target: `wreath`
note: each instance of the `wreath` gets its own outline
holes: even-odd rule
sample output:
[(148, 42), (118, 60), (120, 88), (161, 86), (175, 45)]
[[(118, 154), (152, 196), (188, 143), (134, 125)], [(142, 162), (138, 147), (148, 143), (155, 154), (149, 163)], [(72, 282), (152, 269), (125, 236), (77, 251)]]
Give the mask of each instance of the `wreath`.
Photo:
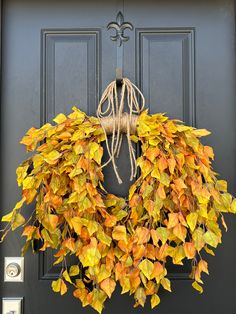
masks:
[[(80, 300), (83, 306), (89, 305), (101, 314), (106, 299), (111, 297), (118, 283), (121, 287), (121, 293), (134, 294), (135, 306), (144, 306), (146, 299), (150, 296), (151, 308), (157, 306), (161, 300), (158, 295), (160, 287), (171, 292), (171, 283), (168, 277), (167, 260), (176, 265), (183, 265), (185, 260), (191, 260), (192, 270), (190, 276), (193, 288), (203, 293), (201, 273), (208, 273), (208, 262), (202, 258), (201, 251), (214, 255), (214, 250), (222, 240), (221, 224), (227, 230), (223, 215), (224, 212), (236, 213), (236, 201), (227, 191), (227, 181), (217, 179), (211, 164), (214, 154), (212, 148), (201, 143), (198, 139), (211, 133), (206, 130), (187, 126), (177, 120), (172, 120), (160, 113), (150, 115), (147, 110), (143, 110), (144, 100), (140, 92), (128, 79), (124, 79), (120, 98), (118, 97), (116, 83), (112, 82), (105, 91), (98, 108), (98, 117), (90, 117), (75, 107), (69, 115), (59, 114), (54, 118), (55, 126), (48, 123), (38, 129), (30, 128), (21, 141), (29, 152), (35, 152), (16, 169), (18, 185), (22, 188), (22, 198), (10, 213), (2, 217), (2, 221), (7, 223), (2, 235), (2, 241), (9, 231), (22, 226), (25, 243), (21, 254), (25, 254), (30, 244), (38, 239), (42, 244), (40, 250), (55, 249), (55, 264), (62, 264), (62, 270), (58, 279), (52, 282), (52, 289), (62, 295), (66, 293), (68, 283), (74, 286), (73, 295)], [(129, 190), (127, 199), (107, 192), (103, 186), (104, 178), (102, 169), (108, 162), (112, 162), (119, 181), (121, 182), (115, 162), (121, 143), (123, 131), (127, 134), (131, 164), (131, 178), (136, 177)], [(29, 204), (36, 200), (35, 209), (27, 221), (21, 211), (25, 204)], [(79, 261), (71, 266), (67, 266), (66, 258), (73, 254)], [(104, 147), (105, 142), (110, 159), (106, 162), (102, 162)], [(141, 155), (136, 159), (134, 147), (141, 143)], [(123, 113), (125, 103), (128, 103), (129, 113)], [(137, 93), (143, 102), (140, 108)], [(112, 141), (108, 141), (108, 134), (112, 134)], [(104, 103), (108, 104), (106, 110), (102, 110)], [(139, 171), (137, 179), (137, 167)], [(108, 117), (103, 116), (108, 113)]]

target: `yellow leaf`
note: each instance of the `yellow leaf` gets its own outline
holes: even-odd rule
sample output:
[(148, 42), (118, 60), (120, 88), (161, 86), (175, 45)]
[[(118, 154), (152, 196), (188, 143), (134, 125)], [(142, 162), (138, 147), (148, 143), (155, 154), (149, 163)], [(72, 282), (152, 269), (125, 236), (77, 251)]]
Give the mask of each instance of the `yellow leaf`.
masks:
[(160, 299), (158, 295), (157, 294), (153, 294), (151, 298), (151, 307), (152, 309), (157, 306), (160, 302)]
[(52, 120), (58, 124), (60, 124), (66, 121), (67, 119), (67, 117), (63, 114), (61, 113), (59, 114)]
[(95, 232), (98, 230), (98, 223), (95, 221), (90, 220), (87, 225), (87, 228), (90, 236)]
[(79, 210), (82, 211), (83, 211), (91, 207), (92, 205), (92, 204), (88, 197), (84, 197), (82, 201), (79, 202), (78, 207), (79, 205)]
[(218, 236), (214, 233), (212, 231), (208, 230), (203, 236), (204, 241), (208, 244), (215, 248), (216, 248), (220, 241)]
[(101, 255), (97, 247), (97, 241), (96, 239), (92, 237), (89, 245), (83, 247), (82, 252), (83, 253), (79, 255), (79, 258), (84, 268), (85, 267), (90, 266), (94, 266), (98, 264), (101, 258)]
[(19, 213), (17, 213), (12, 222), (11, 226), (13, 231), (20, 226), (25, 223), (25, 218)]
[(37, 154), (32, 157), (33, 163), (34, 168), (40, 167), (43, 163), (44, 162), (44, 158), (39, 154)]
[(192, 284), (192, 286), (195, 290), (199, 291), (200, 295), (201, 294), (203, 293), (203, 289), (201, 285), (199, 285), (195, 280)]
[(73, 217), (71, 220), (72, 225), (76, 233), (79, 235), (81, 234), (82, 227), (83, 225), (80, 220), (79, 217)]
[(157, 235), (158, 237), (162, 242), (162, 244), (165, 244), (169, 236), (169, 230), (167, 228), (163, 227), (158, 227), (156, 230)]
[(112, 239), (112, 238), (105, 234), (103, 230), (99, 230), (97, 233), (97, 236), (98, 240), (99, 240), (103, 243), (107, 245), (109, 247), (111, 243)]
[(121, 240), (127, 241), (127, 237), (126, 230), (125, 226), (116, 226), (113, 231), (112, 233), (112, 237), (113, 239), (118, 241)]
[(197, 222), (198, 218), (198, 214), (196, 213), (191, 213), (187, 215), (186, 218), (186, 219), (191, 231), (193, 232), (195, 229)]
[(18, 186), (22, 186), (21, 185), (23, 181), (27, 175), (27, 171), (29, 166), (28, 164), (24, 166), (19, 166), (16, 170), (17, 178)]
[(110, 271), (107, 270), (105, 265), (103, 264), (102, 264), (98, 274), (97, 275), (97, 282), (99, 283), (105, 279), (109, 277), (110, 277), (111, 274)]
[(159, 180), (163, 185), (168, 187), (170, 183), (170, 178), (168, 174), (164, 172), (162, 172), (160, 176), (160, 179)]
[(91, 305), (97, 312), (101, 314), (101, 313), (103, 309), (103, 304), (107, 297), (106, 293), (104, 291), (96, 289), (93, 289), (93, 293), (92, 291), (93, 297)]
[(52, 232), (55, 231), (56, 228), (58, 223), (58, 219), (59, 219), (57, 215), (51, 214), (47, 214), (49, 215), (45, 215), (44, 219), (42, 221), (43, 226), (48, 230)]
[(210, 249), (206, 246), (204, 246), (205, 251), (209, 254), (213, 256), (215, 256), (215, 255), (214, 251)]
[(89, 159), (94, 159), (99, 165), (101, 164), (101, 160), (103, 151), (98, 143), (94, 142), (90, 142), (88, 146), (88, 150), (86, 154), (84, 155)]
[(86, 117), (86, 114), (78, 109), (77, 107), (73, 106), (72, 108), (73, 112), (67, 116), (71, 119), (76, 119), (77, 121), (75, 122), (80, 123), (82, 123), (83, 122), (85, 117)]
[(52, 281), (51, 287), (52, 285), (52, 290), (55, 292), (60, 292), (61, 286), (61, 281), (63, 281), (59, 278), (58, 280), (54, 281)]
[(78, 203), (79, 197), (78, 193), (76, 192), (72, 192), (69, 197), (68, 202), (68, 204), (74, 203)]
[(56, 160), (57, 161), (61, 156), (61, 153), (57, 152), (59, 151), (54, 150), (49, 153), (45, 155), (44, 156), (45, 161), (50, 164), (54, 164)]
[(68, 289), (64, 281), (65, 280), (61, 280), (61, 283), (60, 294), (63, 295), (67, 292)]
[(146, 295), (144, 289), (141, 287), (139, 287), (136, 291), (134, 295), (135, 299), (136, 301), (137, 299), (138, 304), (140, 304), (143, 308), (146, 300)]
[(109, 278), (105, 279), (100, 283), (100, 285), (101, 289), (107, 294), (110, 299), (111, 297), (111, 296), (115, 289), (116, 285), (115, 281), (113, 279)]
[(195, 247), (199, 252), (204, 246), (205, 244), (204, 236), (203, 238), (204, 233), (203, 229), (199, 227), (193, 232), (193, 233), (192, 237), (194, 241)]
[(73, 277), (71, 276), (77, 276), (80, 272), (79, 266), (77, 265), (72, 265), (69, 270), (69, 276)]
[(170, 292), (171, 292), (171, 284), (169, 279), (165, 278), (162, 278), (160, 282), (164, 289)]
[(60, 278), (57, 280), (52, 282), (52, 290), (55, 292), (60, 292), (61, 295), (65, 294), (67, 291), (67, 287), (63, 280)]
[(16, 203), (15, 208), (14, 206), (13, 211), (17, 209), (20, 209), (24, 203), (25, 201), (25, 197), (23, 197), (20, 201)]
[(192, 131), (193, 134), (198, 137), (206, 136), (210, 134), (211, 134), (211, 132), (205, 129), (196, 129)]
[(154, 168), (151, 173), (151, 176), (158, 179), (159, 180), (161, 176), (158, 168)]
[(122, 277), (120, 280), (120, 284), (122, 288), (121, 294), (127, 293), (129, 290), (130, 292), (131, 286), (129, 278), (125, 277)]
[(227, 192), (227, 182), (224, 180), (217, 180), (216, 185), (215, 184), (216, 189), (223, 192)]
[(139, 268), (146, 277), (149, 281), (150, 280), (154, 269), (154, 264), (150, 261), (148, 259), (144, 259), (139, 265), (138, 268), (139, 266)]
[(34, 187), (35, 182), (35, 178), (32, 176), (28, 176), (30, 177), (26, 177), (23, 181), (23, 190), (28, 189), (30, 189)]
[(184, 249), (182, 245), (178, 245), (180, 246), (176, 246), (173, 250), (173, 263), (178, 265), (182, 265), (182, 261), (185, 257), (185, 253)]
[(66, 281), (72, 284), (72, 283), (71, 279), (67, 270), (66, 269), (63, 273), (63, 276)]
[(2, 222), (11, 222), (12, 219), (16, 212), (13, 210), (11, 212), (3, 216), (1, 219)]
[(236, 199), (234, 199), (231, 204), (231, 206), (229, 211), (233, 213), (236, 213)]

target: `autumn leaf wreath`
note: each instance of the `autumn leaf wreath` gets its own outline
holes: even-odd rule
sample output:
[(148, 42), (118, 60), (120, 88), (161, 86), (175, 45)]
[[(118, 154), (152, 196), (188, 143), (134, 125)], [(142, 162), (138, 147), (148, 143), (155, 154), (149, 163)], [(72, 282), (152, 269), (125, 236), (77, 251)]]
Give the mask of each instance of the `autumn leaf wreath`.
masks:
[[(218, 180), (210, 162), (214, 157), (212, 148), (201, 143), (199, 138), (210, 133), (206, 130), (187, 126), (176, 120), (172, 120), (160, 113), (150, 115), (147, 110), (135, 110), (139, 114), (133, 119), (134, 108), (121, 122), (124, 116), (123, 109), (119, 111), (118, 96), (115, 103), (108, 90), (102, 101), (108, 101), (112, 111), (121, 116), (117, 123), (112, 123), (111, 133), (117, 137), (110, 145), (106, 133), (107, 125), (102, 124), (101, 111), (99, 117), (88, 116), (77, 108), (73, 106), (73, 112), (67, 116), (61, 113), (54, 118), (55, 125), (47, 123), (38, 129), (30, 128), (21, 141), (29, 152), (35, 152), (16, 169), (18, 185), (22, 188), (22, 198), (10, 213), (2, 217), (2, 221), (7, 223), (2, 235), (2, 241), (8, 232), (22, 226), (25, 245), (22, 250), (23, 255), (35, 240), (40, 241), (41, 246), (40, 250), (55, 249), (55, 264), (62, 264), (62, 270), (58, 279), (52, 282), (52, 289), (62, 295), (66, 293), (68, 283), (74, 286), (74, 296), (80, 300), (83, 306), (89, 305), (101, 314), (106, 299), (111, 297), (117, 285), (121, 285), (122, 293), (134, 294), (135, 306), (144, 306), (146, 299), (150, 296), (151, 308), (156, 306), (160, 303), (159, 292), (160, 287), (171, 292), (171, 283), (168, 277), (167, 260), (176, 265), (182, 265), (185, 260), (191, 260), (192, 270), (190, 276), (193, 288), (203, 293), (201, 273), (208, 273), (208, 262), (202, 258), (201, 251), (214, 255), (214, 250), (221, 241), (222, 234), (220, 222), (227, 229), (222, 212), (236, 213), (236, 201), (227, 191), (227, 181)], [(139, 175), (129, 189), (127, 199), (107, 192), (103, 186), (103, 159), (104, 143), (107, 142), (111, 160), (116, 170), (114, 154), (118, 151), (121, 140), (122, 122), (126, 129), (130, 143), (130, 156), (133, 163), (133, 176), (136, 175), (135, 166), (139, 167)], [(128, 102), (137, 101), (133, 85), (127, 79), (124, 83), (123, 96), (127, 92)], [(31, 213), (30, 218), (26, 220), (21, 211), (25, 204), (29, 204), (36, 200), (35, 211)], [(142, 145), (140, 157), (135, 158), (132, 142)], [(77, 259), (77, 263), (69, 267), (65, 259), (73, 254)], [(117, 91), (114, 84), (109, 86), (113, 93)], [(108, 119), (115, 119), (114, 113)], [(133, 131), (132, 121), (136, 124)]]

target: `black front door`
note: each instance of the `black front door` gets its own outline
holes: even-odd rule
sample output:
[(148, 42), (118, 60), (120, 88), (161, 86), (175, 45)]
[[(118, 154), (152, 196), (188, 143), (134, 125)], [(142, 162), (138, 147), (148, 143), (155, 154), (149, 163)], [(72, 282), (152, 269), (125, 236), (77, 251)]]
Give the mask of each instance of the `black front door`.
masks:
[[(207, 128), (213, 132), (208, 139), (208, 144), (214, 146), (216, 158), (214, 167), (229, 183), (230, 192), (236, 195), (236, 167), (235, 44), (235, 5), (233, 0), (164, 0), (147, 1), (90, 0), (86, 1), (74, 0), (42, 0), (38, 1), (26, 0), (2, 0), (2, 84), (1, 107), (2, 114), (1, 133), (1, 214), (8, 212), (19, 198), (20, 193), (16, 183), (15, 168), (26, 156), (23, 148), (18, 143), (25, 132), (31, 127), (52, 119), (58, 112), (69, 113), (74, 104), (91, 115), (95, 114), (98, 101), (102, 91), (115, 76), (116, 58), (116, 43), (109, 38), (114, 31), (106, 29), (107, 24), (115, 19), (118, 11), (122, 11), (126, 21), (132, 23), (134, 29), (124, 31), (130, 38), (124, 45), (124, 74), (137, 84), (143, 92), (150, 112), (167, 112), (170, 117), (183, 120), (189, 124)], [(161, 314), (168, 313), (195, 314), (200, 313), (231, 314), (236, 313), (235, 288), (236, 276), (234, 269), (236, 262), (236, 218), (231, 216), (226, 218), (230, 230), (223, 237), (223, 245), (219, 247), (217, 256), (209, 258), (210, 277), (205, 280), (205, 293), (199, 296), (192, 288), (187, 274), (188, 268), (176, 268), (172, 270), (173, 286), (173, 293), (162, 293), (162, 301), (157, 310)], [(19, 256), (22, 243), (19, 233), (9, 235), (0, 248), (1, 255), (0, 288), (2, 297), (24, 297), (24, 314), (36, 314), (93, 313), (93, 309), (87, 308), (83, 309), (78, 301), (69, 293), (62, 297), (51, 291), (51, 279), (57, 278), (60, 268), (52, 266), (53, 254), (49, 253), (32, 255), (29, 251), (25, 258), (25, 278), (23, 283), (3, 283), (3, 261), (5, 256)], [(148, 303), (145, 308), (133, 309), (133, 298), (126, 295), (120, 296), (118, 289), (113, 298), (107, 303), (103, 313), (152, 313)], [(119, 163), (124, 184), (119, 187), (111, 169), (104, 171), (110, 192), (125, 196), (130, 183), (126, 175), (129, 167), (124, 145)], [(31, 211), (33, 207), (24, 210)]]

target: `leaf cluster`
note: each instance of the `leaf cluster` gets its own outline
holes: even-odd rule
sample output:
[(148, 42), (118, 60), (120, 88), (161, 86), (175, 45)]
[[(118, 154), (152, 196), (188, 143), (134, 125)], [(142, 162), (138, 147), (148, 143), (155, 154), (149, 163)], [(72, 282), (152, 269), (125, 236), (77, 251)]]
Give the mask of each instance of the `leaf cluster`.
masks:
[[(7, 222), (2, 240), (10, 229), (14, 230), (23, 225), (23, 235), (26, 240), (22, 251), (23, 255), (34, 240), (40, 240), (42, 244), (40, 250), (44, 251), (50, 248), (56, 250), (54, 264), (62, 264), (62, 270), (58, 279), (52, 282), (52, 289), (62, 295), (66, 293), (68, 284), (74, 285), (74, 296), (80, 300), (83, 306), (90, 305), (101, 314), (106, 299), (111, 297), (118, 283), (121, 287), (121, 293), (128, 293), (134, 295), (135, 302), (134, 306), (144, 305), (149, 295), (152, 309), (161, 302), (158, 294), (160, 287), (171, 292), (171, 281), (167, 278), (168, 272), (166, 265), (167, 258), (175, 265), (182, 265), (186, 259), (192, 262), (192, 271), (190, 276), (193, 280), (192, 286), (202, 294), (203, 288), (202, 272), (208, 273), (208, 264), (201, 256), (201, 251), (214, 255), (213, 249), (217, 247), (222, 237), (221, 224), (227, 229), (222, 212), (236, 213), (236, 202), (228, 192), (226, 181), (218, 180), (210, 162), (214, 157), (212, 148), (201, 143), (199, 138), (210, 133), (204, 129), (197, 129), (183, 125), (180, 121), (168, 119), (164, 114), (149, 115), (147, 111), (142, 112), (137, 121), (137, 134), (132, 136), (132, 141), (141, 143), (142, 154), (137, 160), (141, 175), (130, 188), (127, 199), (107, 193), (103, 187), (102, 159), (105, 136), (98, 119), (87, 115), (74, 107), (72, 113), (67, 116), (60, 114), (54, 119), (57, 125), (45, 124), (39, 129), (31, 128), (21, 141), (33, 155), (22, 163), (16, 170), (18, 184), (22, 189), (22, 198), (10, 213), (2, 217), (2, 221)], [(32, 203), (36, 199), (35, 210), (27, 221), (22, 213), (23, 205)], [(67, 267), (66, 258), (72, 254), (78, 258), (78, 264)]]

